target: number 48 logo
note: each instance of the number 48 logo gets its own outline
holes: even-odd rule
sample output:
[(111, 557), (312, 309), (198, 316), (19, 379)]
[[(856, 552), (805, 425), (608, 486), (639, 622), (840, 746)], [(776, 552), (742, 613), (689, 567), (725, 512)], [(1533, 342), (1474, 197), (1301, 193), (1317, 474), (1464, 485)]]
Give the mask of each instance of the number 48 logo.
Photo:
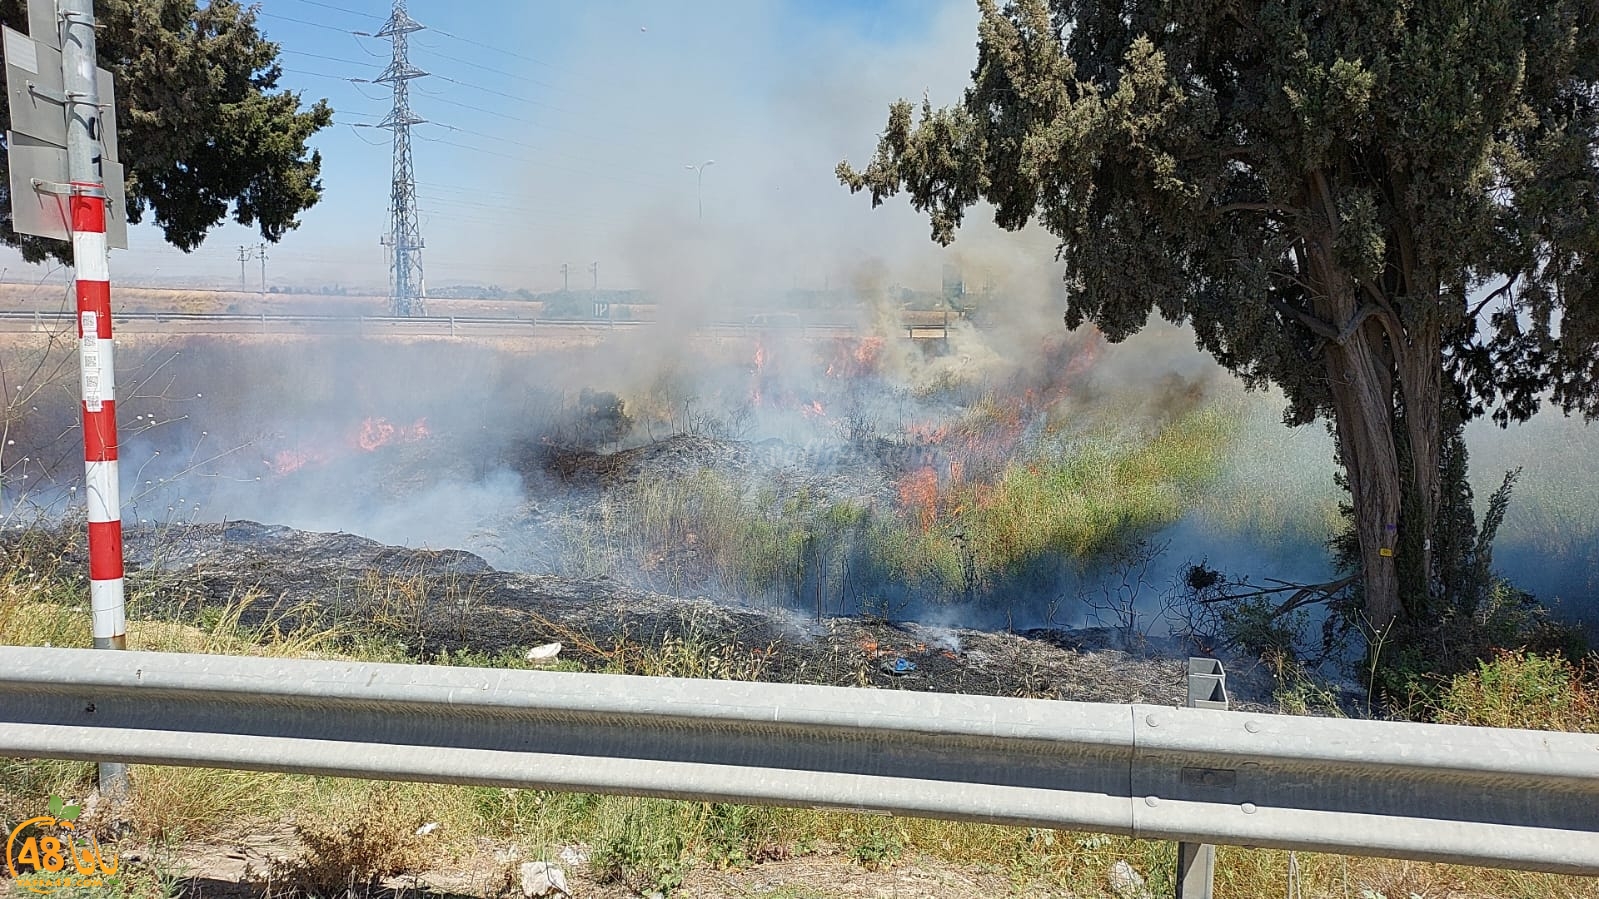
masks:
[(117, 858), (102, 855), (96, 839), (91, 833), (80, 843), (75, 824), (81, 813), (81, 807), (67, 804), (59, 796), (51, 795), (48, 804), (49, 815), (30, 818), (12, 830), (6, 843), (6, 862), (8, 871), (16, 883), (35, 893), (45, 894), (56, 888), (95, 885), (89, 881), (101, 874), (114, 875), (118, 869)]

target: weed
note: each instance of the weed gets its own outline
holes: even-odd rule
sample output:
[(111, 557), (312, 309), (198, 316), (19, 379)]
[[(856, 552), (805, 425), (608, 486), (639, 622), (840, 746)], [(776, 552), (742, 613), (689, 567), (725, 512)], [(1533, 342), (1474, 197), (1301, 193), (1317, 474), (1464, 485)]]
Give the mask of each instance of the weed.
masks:
[(1563, 658), (1503, 650), (1490, 660), (1479, 663), (1476, 670), (1452, 677), (1439, 695), (1433, 717), (1441, 723), (1599, 733), (1599, 687), (1586, 680), (1582, 671)]
[(776, 645), (753, 649), (734, 643), (717, 641), (691, 624), (684, 634), (667, 634), (659, 643), (640, 645), (618, 640), (608, 659), (606, 669), (611, 672), (652, 676), (751, 681), (760, 680), (768, 670)]
[(414, 807), (407, 807), (401, 787), (386, 785), (368, 792), (364, 808), (308, 810), (295, 825), (295, 831), (306, 850), (297, 860), (275, 863), (268, 873), (272, 881), (309, 896), (328, 896), (363, 888), (368, 894), (384, 879), (404, 873), (419, 871), (434, 859), (428, 858), (419, 830), (424, 821)]
[(1321, 681), (1292, 654), (1277, 649), (1261, 655), (1262, 661), (1272, 673), (1276, 682), (1272, 697), (1283, 713), (1293, 715), (1320, 715), (1332, 717), (1346, 717), (1337, 690)]
[(176, 899), (184, 894), (183, 880), (173, 869), (163, 864), (134, 865), (124, 864), (116, 875), (104, 878), (104, 886), (82, 887), (52, 890), (49, 895), (58, 899)]
[(840, 837), (847, 841), (847, 855), (854, 861), (867, 869), (876, 869), (889, 866), (903, 855), (906, 849), (904, 831), (893, 819), (884, 816), (862, 815), (854, 826), (840, 833)]
[(657, 891), (668, 892), (680, 886), (689, 866), (684, 857), (688, 834), (681, 824), (682, 804), (659, 800), (628, 797), (614, 802), (609, 815), (600, 820), (590, 860), (595, 875), (601, 882), (620, 883), (639, 892)]

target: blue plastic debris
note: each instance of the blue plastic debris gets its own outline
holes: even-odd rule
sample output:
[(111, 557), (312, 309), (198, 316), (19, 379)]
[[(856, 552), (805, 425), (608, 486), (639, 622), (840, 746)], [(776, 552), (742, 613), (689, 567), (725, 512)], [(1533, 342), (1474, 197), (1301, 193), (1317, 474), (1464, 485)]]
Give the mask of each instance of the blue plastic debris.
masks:
[(897, 657), (883, 666), (883, 670), (887, 673), (895, 675), (903, 675), (915, 671), (917, 668), (916, 664), (910, 660), (903, 657)]

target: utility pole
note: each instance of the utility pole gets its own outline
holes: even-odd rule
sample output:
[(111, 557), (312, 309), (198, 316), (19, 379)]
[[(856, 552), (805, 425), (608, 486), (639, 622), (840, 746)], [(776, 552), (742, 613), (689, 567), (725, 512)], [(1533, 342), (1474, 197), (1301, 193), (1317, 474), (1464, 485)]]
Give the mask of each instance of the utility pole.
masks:
[(615, 315), (613, 306), (609, 300), (601, 302), (598, 291), (598, 278), (599, 262), (597, 260), (588, 267), (592, 277), (592, 301), (595, 317), (604, 317), (608, 323), (608, 327), (614, 328)]
[(267, 291), (267, 277), (266, 272), (267, 252), (267, 248), (266, 244), (262, 243), (257, 246), (256, 250), (259, 255), (261, 274), (261, 292), (263, 299)]
[(568, 293), (569, 291), (569, 265), (564, 263), (561, 266), (561, 271), (563, 278), (563, 294)]
[(251, 258), (249, 250), (246, 246), (242, 245), (239, 248), (240, 278), (241, 293), (247, 291), (246, 274), (246, 262)]
[[(86, 474), (85, 478), (93, 644), (97, 648), (126, 649), (126, 633), (114, 373), (104, 157), (93, 0), (57, 0), (67, 114), (67, 145), (71, 233), (75, 271)], [(98, 765), (101, 793), (115, 798), (127, 794), (126, 766), (108, 761)]]
[(685, 164), (684, 169), (697, 171), (697, 188), (696, 193), (697, 199), (698, 219), (702, 224), (703, 220), (703, 201), (702, 197), (703, 177), (703, 172), (705, 168), (715, 164), (715, 160), (707, 160), (697, 166), (693, 164)]
[(406, 0), (393, 0), (391, 16), (375, 36), (390, 39), (392, 47), (391, 63), (374, 82), (391, 84), (393, 98), (391, 111), (377, 126), (391, 130), (393, 153), (390, 214), (391, 222), (390, 233), (382, 242), (392, 248), (391, 313), (396, 316), (424, 315), (424, 281), (421, 252), (424, 246), (417, 217), (415, 184), (409, 127), (426, 122), (411, 111), (408, 98), (408, 81), (429, 74), (409, 64), (408, 35), (425, 27), (407, 15)]

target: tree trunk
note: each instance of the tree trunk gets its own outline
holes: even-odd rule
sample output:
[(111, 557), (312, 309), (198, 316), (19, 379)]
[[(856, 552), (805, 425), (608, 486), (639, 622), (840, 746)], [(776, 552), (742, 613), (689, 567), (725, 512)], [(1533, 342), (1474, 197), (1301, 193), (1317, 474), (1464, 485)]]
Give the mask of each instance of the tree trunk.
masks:
[[(1328, 340), (1324, 356), (1336, 434), (1353, 504), (1364, 594), (1364, 611), (1370, 627), (1379, 632), (1387, 630), (1402, 613), (1399, 572), (1396, 563), (1403, 490), (1400, 458), (1395, 438), (1394, 375), (1393, 353), (1397, 348), (1386, 342), (1383, 324), (1375, 317), (1368, 317), (1350, 332)], [(1328, 222), (1328, 231), (1308, 235), (1303, 249), (1309, 282), (1317, 287), (1311, 302), (1315, 315), (1329, 327), (1341, 333), (1348, 323), (1356, 322), (1360, 309), (1359, 288), (1352, 277), (1334, 260), (1338, 214), (1326, 181), (1317, 177), (1309, 185)]]
[(1365, 613), (1373, 630), (1384, 631), (1397, 619), (1402, 610), (1396, 559), (1401, 502), (1400, 464), (1393, 434), (1392, 381), (1377, 337), (1366, 326), (1342, 345), (1329, 345), (1326, 356), (1338, 442), (1354, 508), (1364, 590)]
[(1396, 365), (1409, 463), (1407, 505), (1404, 526), (1415, 530), (1404, 539), (1405, 550), (1419, 556), (1409, 568), (1416, 582), (1402, 584), (1414, 612), (1425, 612), (1423, 605), (1434, 596), (1433, 546), (1436, 535), (1438, 510), (1442, 499), (1441, 459), (1442, 443), (1442, 372), (1441, 331), (1436, 320), (1436, 305), (1408, 331), (1406, 344), (1398, 349)]

